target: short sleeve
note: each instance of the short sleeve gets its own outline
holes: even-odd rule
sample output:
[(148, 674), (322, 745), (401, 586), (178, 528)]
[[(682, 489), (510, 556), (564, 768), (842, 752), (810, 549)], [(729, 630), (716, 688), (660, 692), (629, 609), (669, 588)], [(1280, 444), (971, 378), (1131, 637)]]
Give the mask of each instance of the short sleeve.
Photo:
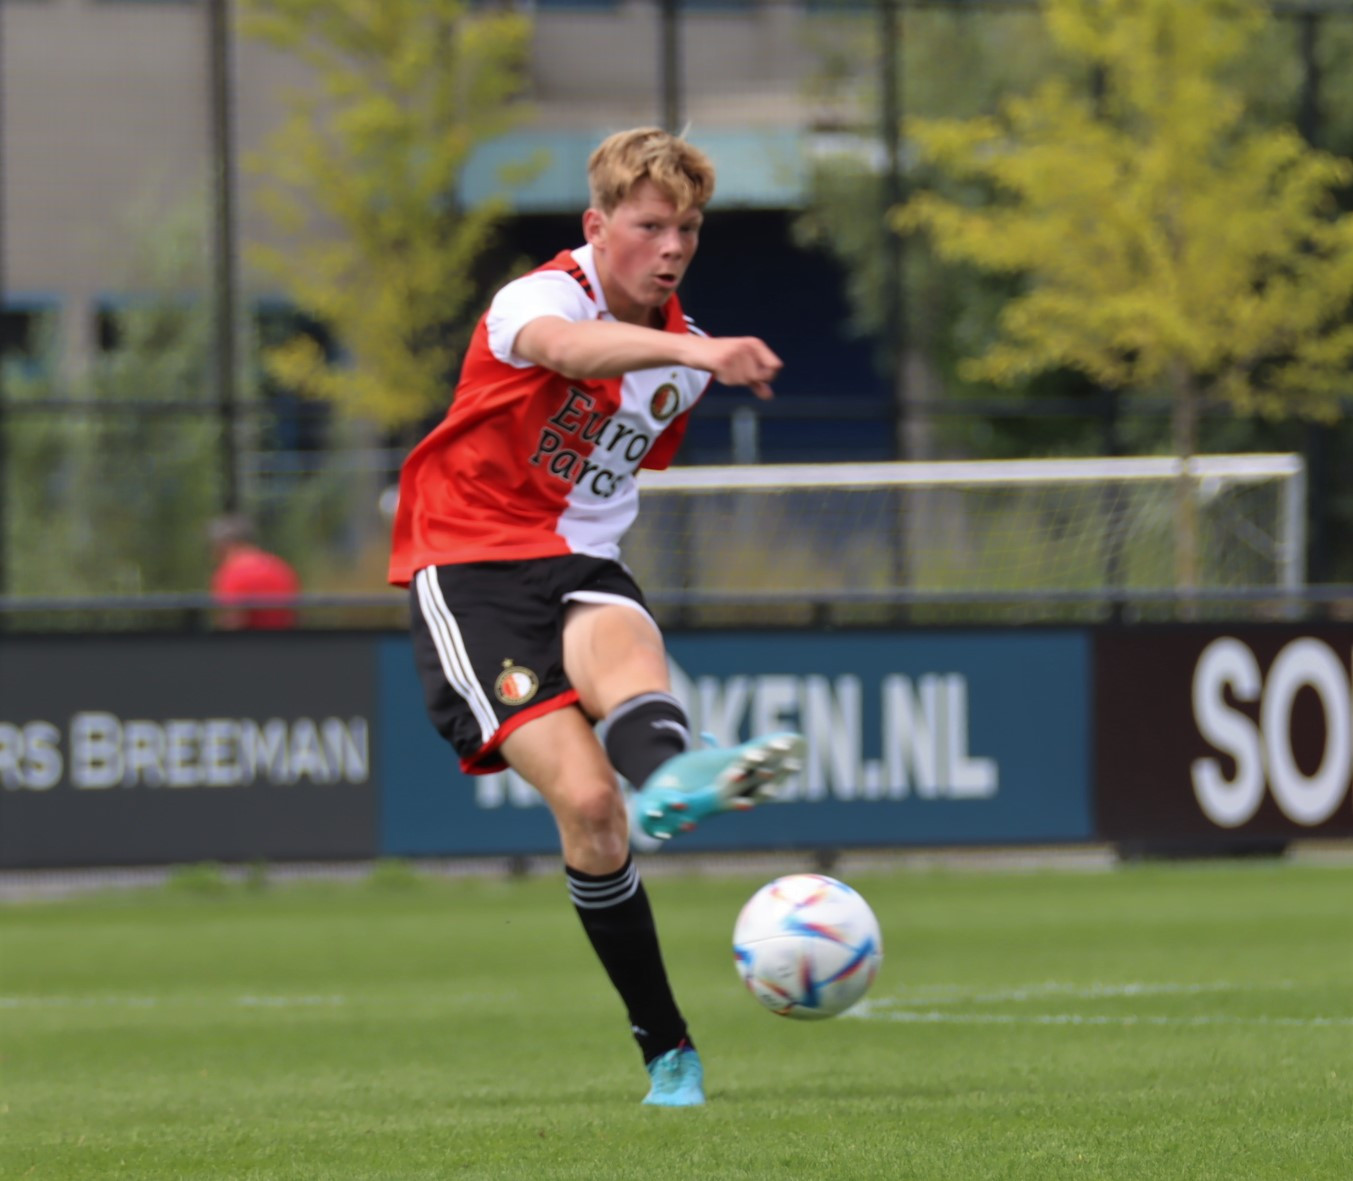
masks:
[(532, 273), (508, 283), (494, 297), (487, 314), (488, 343), (494, 358), (516, 368), (529, 368), (533, 363), (517, 355), (514, 350), (516, 336), (527, 323), (542, 316), (552, 316), (575, 322), (596, 319), (598, 309), (576, 280), (560, 270), (547, 270)]

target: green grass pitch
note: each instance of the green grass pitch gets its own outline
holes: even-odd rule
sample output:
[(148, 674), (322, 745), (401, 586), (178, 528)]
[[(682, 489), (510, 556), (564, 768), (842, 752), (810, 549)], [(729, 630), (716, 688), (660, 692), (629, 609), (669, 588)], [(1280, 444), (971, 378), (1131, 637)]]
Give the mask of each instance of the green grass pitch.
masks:
[(617, 1001), (592, 958), (559, 878), (448, 880), (387, 871), (361, 882), (212, 887), (210, 874), (153, 890), (0, 905), (0, 1177), (68, 1181), (479, 1179), (608, 1181), (954, 1179), (1186, 1179), (1346, 1181), (1353, 1176), (1353, 866), (1271, 862), (1127, 866), (1112, 871), (908, 870), (846, 877), (874, 904), (885, 934), (885, 965), (861, 1014), (807, 1025), (764, 1013), (736, 981), (728, 940), (735, 914), (762, 877), (649, 874), (673, 981), (705, 1060), (710, 1103), (701, 1110), (660, 1110), (640, 1106), (646, 1080)]

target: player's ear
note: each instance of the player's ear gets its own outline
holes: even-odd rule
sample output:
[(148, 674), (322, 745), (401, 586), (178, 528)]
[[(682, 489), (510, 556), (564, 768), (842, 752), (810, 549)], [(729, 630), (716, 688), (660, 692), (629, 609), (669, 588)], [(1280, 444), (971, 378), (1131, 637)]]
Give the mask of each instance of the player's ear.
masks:
[(606, 223), (606, 217), (597, 209), (590, 207), (584, 212), (582, 221), (585, 240), (590, 244), (595, 244), (604, 239), (604, 234)]

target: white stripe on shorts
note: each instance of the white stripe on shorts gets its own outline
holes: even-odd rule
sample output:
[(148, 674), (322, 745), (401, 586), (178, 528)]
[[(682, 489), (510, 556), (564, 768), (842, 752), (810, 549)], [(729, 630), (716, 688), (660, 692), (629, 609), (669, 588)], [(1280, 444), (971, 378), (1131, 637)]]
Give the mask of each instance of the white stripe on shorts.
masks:
[(486, 744), (497, 731), (499, 723), (491, 703), (474, 674), (459, 627), (444, 598), (435, 567), (425, 567), (414, 575), (420, 607), (437, 651), (442, 669), (449, 683), (468, 704), (480, 726), (482, 741)]
[(567, 603), (572, 602), (590, 604), (619, 605), (635, 609), (657, 629), (656, 622), (648, 611), (638, 601), (623, 595), (609, 592), (581, 590), (567, 593), (562, 596), (562, 601)]

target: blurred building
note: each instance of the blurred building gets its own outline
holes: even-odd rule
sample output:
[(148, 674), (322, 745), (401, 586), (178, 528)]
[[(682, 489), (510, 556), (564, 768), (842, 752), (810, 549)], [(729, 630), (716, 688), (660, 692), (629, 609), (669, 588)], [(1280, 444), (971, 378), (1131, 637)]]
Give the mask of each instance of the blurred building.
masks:
[[(688, 308), (707, 331), (763, 334), (786, 356), (785, 397), (886, 399), (870, 342), (851, 338), (841, 278), (829, 258), (793, 247), (789, 224), (803, 196), (806, 154), (819, 130), (833, 125), (838, 114), (809, 97), (827, 45), (821, 10), (830, 0), (572, 0), (536, 0), (529, 94), (538, 114), (530, 125), (480, 151), (463, 180), (470, 201), (495, 189), (497, 166), (548, 148), (549, 166), (514, 195), (513, 245), (529, 255), (544, 256), (580, 238), (577, 219), (586, 202), (585, 163), (589, 150), (608, 131), (643, 123), (676, 124), (712, 156), (719, 170), (718, 194), (703, 252), (684, 293)], [(132, 243), (158, 222), (195, 207), (204, 221), (214, 172), (209, 0), (12, 0), (2, 4), (3, 139), (4, 347), (40, 363), (37, 324), (51, 325), (51, 354), (75, 369), (109, 342), (109, 312), (146, 290)], [(294, 59), (236, 34), (229, 46), (233, 142), (240, 161), (259, 148), (283, 116), (285, 91), (307, 85), (306, 69)], [(267, 240), (271, 231), (254, 199), (254, 180), (245, 166), (237, 174), (239, 243)], [(844, 421), (840, 444), (855, 457), (885, 457), (892, 445), (877, 423)], [(254, 308), (268, 306), (269, 296), (246, 278), (243, 286)], [(710, 459), (727, 446), (728, 421), (706, 449)], [(858, 8), (851, 37), (869, 30), (868, 5)], [(771, 441), (782, 458), (793, 458), (800, 448)], [(813, 453), (827, 443), (816, 424)]]

